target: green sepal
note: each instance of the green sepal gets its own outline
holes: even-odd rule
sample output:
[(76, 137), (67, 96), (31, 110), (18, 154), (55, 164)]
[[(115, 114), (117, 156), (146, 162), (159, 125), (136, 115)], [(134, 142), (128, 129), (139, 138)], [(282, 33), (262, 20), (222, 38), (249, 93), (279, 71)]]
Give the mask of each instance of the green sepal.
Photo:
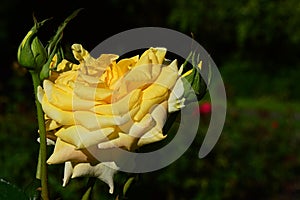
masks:
[(58, 28), (55, 35), (48, 41), (48, 45), (46, 46), (47, 52), (49, 56), (47, 62), (44, 64), (40, 73), (40, 79), (43, 80), (49, 77), (50, 68), (50, 64), (52, 60), (56, 53), (58, 56), (57, 64), (58, 63), (62, 60), (64, 55), (61, 50), (62, 50), (59, 43), (62, 39), (63, 33), (63, 31), (68, 23), (74, 18), (75, 18), (82, 9), (82, 8), (75, 10), (72, 14), (67, 17), (64, 21)]
[(48, 45), (46, 46), (48, 55), (52, 54), (50, 53), (54, 51), (55, 51), (57, 44), (61, 41), (62, 37), (63, 31), (68, 23), (74, 18), (76, 17), (81, 10), (83, 10), (83, 8), (79, 8), (71, 13), (58, 28), (55, 35), (48, 41)]

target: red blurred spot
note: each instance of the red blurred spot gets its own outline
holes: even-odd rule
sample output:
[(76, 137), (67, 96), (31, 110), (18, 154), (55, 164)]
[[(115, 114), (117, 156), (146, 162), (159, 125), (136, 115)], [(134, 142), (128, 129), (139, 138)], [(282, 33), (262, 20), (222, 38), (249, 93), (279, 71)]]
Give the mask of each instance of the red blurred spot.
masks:
[(204, 115), (210, 114), (211, 112), (211, 104), (208, 102), (204, 102), (200, 104), (198, 108), (194, 110), (193, 115), (199, 114)]
[(211, 113), (211, 104), (209, 102), (205, 102), (201, 104), (199, 108), (200, 114), (207, 114)]

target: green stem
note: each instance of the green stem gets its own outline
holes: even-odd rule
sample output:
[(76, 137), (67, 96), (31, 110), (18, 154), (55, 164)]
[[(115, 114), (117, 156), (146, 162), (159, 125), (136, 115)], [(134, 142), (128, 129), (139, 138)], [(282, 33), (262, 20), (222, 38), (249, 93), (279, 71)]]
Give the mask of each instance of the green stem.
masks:
[(37, 98), (37, 89), (41, 82), (39, 76), (39, 74), (34, 71), (31, 71), (31, 74), (33, 82), (35, 96), (35, 100), (37, 112), (38, 125), (39, 129), (40, 139), (40, 152), (39, 150), (40, 156), (39, 154), (40, 160), (40, 169), (39, 169), (41, 173), (41, 185), (42, 189), (41, 194), (43, 200), (47, 200), (49, 199), (48, 188), (48, 178), (47, 171), (46, 156), (47, 158), (46, 133), (44, 115), (41, 104), (39, 102)]

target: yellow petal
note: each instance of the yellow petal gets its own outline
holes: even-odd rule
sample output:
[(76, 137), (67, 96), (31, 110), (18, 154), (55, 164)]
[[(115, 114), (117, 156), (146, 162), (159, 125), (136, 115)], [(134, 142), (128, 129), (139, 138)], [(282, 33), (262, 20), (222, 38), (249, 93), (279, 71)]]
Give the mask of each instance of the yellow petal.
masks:
[(94, 101), (109, 99), (111, 96), (113, 92), (114, 91), (106, 88), (102, 88), (90, 86), (88, 86), (78, 83), (80, 84), (75, 84), (74, 93), (79, 97), (82, 99), (91, 100), (96, 100)]
[(150, 114), (146, 114), (143, 119), (139, 122), (135, 122), (131, 127), (128, 134), (133, 137), (138, 138), (142, 137), (145, 133), (155, 126), (155, 122), (151, 116)]
[(148, 132), (146, 136), (141, 138), (140, 139), (137, 144), (138, 147), (148, 144), (149, 144), (160, 141), (166, 138), (167, 136), (168, 135), (163, 135), (162, 131), (157, 131), (157, 130), (153, 128), (153, 131)]
[(116, 68), (113, 70), (117, 70), (119, 77), (123, 75), (128, 72), (128, 70), (132, 68), (137, 62), (139, 58), (138, 54), (137, 56), (132, 57), (128, 59), (123, 59), (119, 61), (118, 62)]
[[(101, 75), (101, 80), (104, 80), (109, 88), (113, 88), (114, 83), (120, 79), (128, 70), (129, 69), (128, 66), (123, 66), (122, 65), (123, 69), (119, 69), (119, 66), (115, 63), (117, 62), (113, 62), (106, 70), (103, 75), (102, 77)], [(124, 73), (121, 72), (125, 71), (124, 72)]]
[(68, 111), (75, 110), (84, 110), (92, 108), (95, 104), (95, 101), (90, 101), (81, 99), (76, 96), (71, 92), (68, 93), (61, 89), (55, 86), (51, 81), (45, 80), (44, 80), (43, 84), (45, 93), (47, 97), (48, 102), (55, 106), (64, 110), (70, 110)]
[(167, 101), (165, 101), (155, 107), (151, 112), (151, 117), (153, 118), (156, 123), (156, 128), (161, 129), (163, 128), (167, 118), (167, 103), (168, 105)]
[(175, 59), (169, 66), (165, 67), (163, 67), (160, 74), (155, 82), (143, 91), (143, 95), (142, 100), (141, 107), (137, 114), (134, 116), (134, 120), (138, 121), (143, 118), (144, 115), (149, 112), (149, 111), (153, 105), (158, 104), (167, 99), (168, 99), (169, 94), (169, 90), (171, 90), (174, 86), (176, 82), (178, 77), (177, 62)]
[(63, 182), (62, 186), (65, 187), (68, 183), (72, 175), (73, 171), (73, 167), (71, 162), (69, 161), (67, 161), (66, 163), (65, 161), (64, 172)]
[(176, 82), (178, 77), (177, 60), (174, 60), (171, 64), (166, 67), (163, 67), (160, 74), (155, 82), (157, 84), (159, 84), (169, 89), (172, 89), (174, 86)]
[(45, 93), (41, 86), (38, 86), (37, 89), (37, 97), (38, 101), (42, 104), (43, 99), (45, 95)]
[(133, 90), (138, 88), (142, 88), (154, 82), (160, 74), (162, 66), (161, 64), (157, 64), (145, 63), (147, 64), (137, 65), (133, 68), (119, 81), (118, 82), (115, 87), (115, 90), (119, 91), (120, 94), (124, 94), (128, 93)]
[(110, 65), (119, 58), (119, 56), (114, 54), (101, 54), (96, 60), (96, 65), (93, 67), (96, 67), (98, 71), (102, 72), (101, 74), (102, 76), (102, 74), (108, 67)]
[(157, 64), (162, 64), (165, 58), (165, 57), (167, 50), (166, 48), (161, 47), (157, 47), (155, 48), (156, 50), (155, 55), (156, 55), (158, 62)]
[(74, 81), (77, 80), (78, 72), (76, 71), (65, 71), (67, 72), (60, 73), (58, 78), (55, 80), (55, 84), (67, 86), (73, 85)]
[(79, 69), (79, 65), (73, 63), (65, 59), (63, 59), (57, 66), (57, 67), (56, 71), (60, 72), (72, 70), (76, 70)]
[(175, 59), (169, 66), (165, 67), (163, 67), (160, 74), (157, 79), (154, 83), (144, 90), (143, 99), (152, 99), (157, 97), (158, 96), (162, 96), (166, 91), (171, 90), (174, 86), (177, 80), (178, 75), (177, 72), (177, 62)]
[(143, 135), (139, 140), (137, 144), (139, 147), (144, 145), (147, 144), (159, 141), (165, 138), (166, 136), (165, 134), (164, 136), (162, 130), (166, 120), (167, 116), (167, 101), (165, 101), (159, 105), (155, 107), (151, 113), (151, 117), (153, 118), (156, 123), (156, 125), (150, 130)]
[(90, 85), (93, 84), (97, 85), (98, 84), (102, 84), (106, 86), (107, 88), (106, 76), (106, 72), (109, 67), (115, 62), (118, 57), (117, 55), (111, 54), (101, 54), (99, 58), (86, 60), (82, 67), (80, 71), (80, 76), (84, 81)]
[(169, 112), (173, 112), (177, 111), (181, 109), (185, 106), (184, 104), (185, 102), (185, 98), (183, 97), (184, 91), (183, 83), (181, 79), (182, 78), (179, 78), (176, 83), (171, 92), (170, 96), (168, 100), (168, 110)]
[(94, 131), (90, 131), (87, 129), (79, 125), (75, 125), (77, 126), (73, 126), (66, 128), (62, 128), (57, 132), (54, 134), (58, 137), (64, 141), (75, 146), (77, 150), (78, 149), (82, 149), (99, 143), (108, 140), (107, 137), (110, 134), (114, 131), (114, 128), (112, 127), (101, 129)]
[[(166, 53), (166, 49), (164, 48), (150, 48), (144, 52), (141, 57), (138, 61), (135, 66), (130, 73), (131, 74), (126, 77), (128, 83), (129, 82), (135, 82), (140, 81), (138, 82), (144, 81), (144, 83), (153, 82), (157, 77), (160, 72), (161, 67), (162, 69), (162, 64)], [(134, 85), (133, 87), (135, 88), (140, 87)], [(140, 85), (142, 85), (141, 82)], [(141, 79), (139, 80), (136, 79)]]
[(103, 162), (96, 165), (92, 165), (89, 163), (81, 163), (77, 164), (74, 166), (72, 178), (80, 177), (84, 176), (91, 177), (96, 177), (102, 181), (108, 184), (109, 188), (109, 193), (112, 194), (114, 190), (114, 186), (113, 179), (114, 175), (117, 171), (118, 169), (117, 165), (113, 162)]
[(168, 90), (168, 88), (166, 88), (160, 85), (154, 84), (153, 84), (145, 90), (144, 93), (140, 107), (140, 108), (134, 118), (135, 121), (139, 121), (148, 113), (149, 113), (151, 108), (157, 104), (158, 104), (167, 99), (169, 95)]
[(99, 145), (98, 143), (98, 148), (101, 149), (106, 149), (119, 147), (117, 148), (124, 148), (129, 151), (136, 149), (137, 145), (136, 146), (138, 138), (136, 138), (127, 134), (120, 132), (118, 134), (118, 138), (110, 140), (110, 141), (100, 143)]
[(46, 95), (44, 95), (41, 103), (42, 105), (43, 110), (45, 113), (45, 114), (49, 116), (49, 118), (53, 119), (54, 120), (58, 123), (64, 125), (72, 125), (75, 123), (74, 118), (74, 113), (70, 111), (65, 111), (49, 103), (46, 97)]
[(62, 125), (58, 123), (54, 120), (50, 119), (48, 119), (47, 121), (46, 119), (45, 126), (46, 126), (46, 130), (49, 131), (54, 130), (62, 126)]
[(143, 92), (139, 89), (135, 89), (137, 90), (134, 90), (121, 99), (115, 102), (113, 102), (110, 104), (98, 105), (92, 108), (91, 110), (96, 113), (102, 115), (123, 115), (129, 112), (136, 104), (140, 102), (141, 98), (141, 92)]
[(95, 85), (103, 83), (103, 81), (99, 79), (99, 76), (93, 76), (82, 73), (79, 73), (79, 77), (85, 82), (88, 84), (93, 85)]
[(104, 72), (108, 70), (111, 65), (115, 64), (115, 60), (119, 57), (117, 55), (111, 54), (102, 54), (99, 58), (95, 60), (94, 58), (90, 57), (89, 59), (85, 60), (82, 66), (79, 74), (82, 79), (87, 83), (91, 84), (104, 83), (108, 83), (105, 77), (107, 76), (106, 72)]
[(91, 57), (88, 51), (83, 48), (81, 44), (73, 44), (71, 47), (73, 54), (76, 60), (77, 60), (81, 63), (85, 60), (89, 59)]
[(136, 66), (148, 64), (162, 64), (165, 56), (166, 54), (167, 49), (165, 48), (150, 48), (144, 52), (139, 60), (136, 65)]
[(134, 116), (139, 108), (138, 106), (123, 115), (98, 115), (92, 112), (84, 111), (78, 111), (74, 112), (75, 117), (76, 121), (76, 124), (79, 124), (90, 130), (96, 130), (102, 128), (125, 124), (127, 122), (131, 120), (132, 116)]
[(91, 162), (91, 158), (90, 158), (81, 150), (76, 150), (74, 146), (63, 141), (59, 138), (57, 138), (57, 139), (54, 150), (52, 154), (47, 161), (48, 164), (56, 164), (63, 163), (67, 161), (78, 162)]

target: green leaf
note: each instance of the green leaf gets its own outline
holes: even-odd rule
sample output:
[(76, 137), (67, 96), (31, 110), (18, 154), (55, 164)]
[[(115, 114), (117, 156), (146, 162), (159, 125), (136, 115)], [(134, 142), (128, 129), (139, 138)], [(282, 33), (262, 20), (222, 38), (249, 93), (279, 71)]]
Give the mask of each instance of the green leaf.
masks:
[(18, 186), (13, 185), (10, 183), (2, 179), (0, 179), (0, 199), (7, 200), (27, 200), (29, 199), (22, 190), (17, 187)]
[(91, 190), (92, 192), (92, 187), (89, 187), (84, 194), (81, 199), (82, 200), (90, 200)]
[(126, 182), (124, 185), (123, 190), (123, 196), (126, 196), (126, 193), (130, 186), (133, 182), (135, 178), (136, 177), (130, 177)]
[(91, 198), (91, 196), (92, 190), (97, 179), (98, 178), (93, 177), (89, 177), (87, 185), (87, 188), (81, 199), (82, 200), (90, 200)]

